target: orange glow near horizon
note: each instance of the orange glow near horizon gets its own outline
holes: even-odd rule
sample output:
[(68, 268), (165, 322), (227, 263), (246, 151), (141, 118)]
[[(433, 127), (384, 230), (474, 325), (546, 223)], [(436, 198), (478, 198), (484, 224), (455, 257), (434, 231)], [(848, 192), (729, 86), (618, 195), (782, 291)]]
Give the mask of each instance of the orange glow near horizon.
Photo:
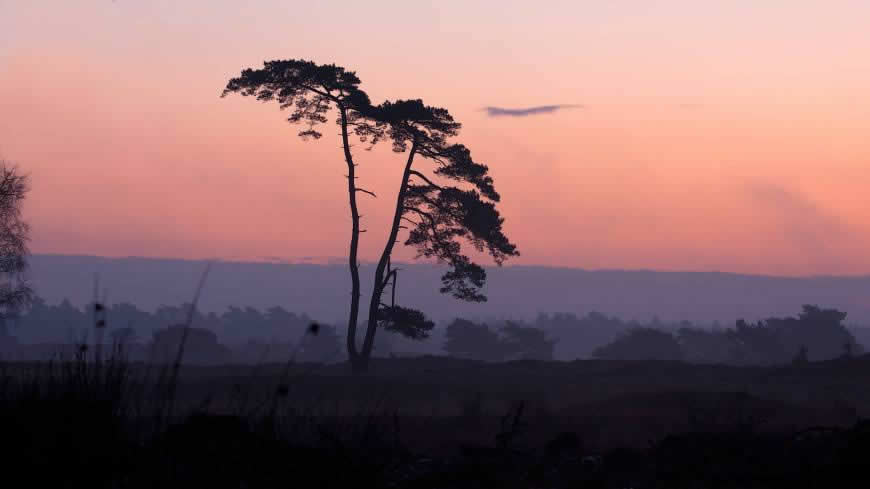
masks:
[[(33, 189), (24, 209), (33, 229), (33, 252), (104, 255), (257, 260), (269, 257), (301, 261), (346, 256), (349, 228), (343, 161), (333, 126), (326, 126), (321, 141), (301, 141), (275, 105), (236, 96), (218, 98), (228, 78), (267, 59), (296, 57), (336, 63), (357, 71), (371, 99), (417, 98), (448, 109), (464, 126), (459, 139), (493, 172), (508, 233), (523, 255), (511, 263), (590, 268), (709, 270), (785, 275), (870, 274), (870, 171), (870, 58), (865, 26), (870, 4), (846, 1), (837, 10), (820, 2), (731, 2), (718, 8), (675, 0), (651, 8), (631, 2), (555, 2), (552, 9), (505, 1), (499, 11), (447, 1), (437, 9), (408, 2), (376, 2), (367, 10), (332, 1), (290, 8), (287, 2), (264, 2), (255, 8), (232, 2), (168, 2), (0, 3), (0, 155), (31, 173)], [(360, 185), (377, 193), (378, 199), (361, 196), (363, 220), (362, 258), (372, 260), (383, 246), (402, 159), (385, 145), (367, 153), (357, 145)], [(488, 117), (483, 106), (516, 107), (580, 103), (582, 107), (528, 117)], [(399, 250), (399, 259), (412, 260), (412, 250)]]

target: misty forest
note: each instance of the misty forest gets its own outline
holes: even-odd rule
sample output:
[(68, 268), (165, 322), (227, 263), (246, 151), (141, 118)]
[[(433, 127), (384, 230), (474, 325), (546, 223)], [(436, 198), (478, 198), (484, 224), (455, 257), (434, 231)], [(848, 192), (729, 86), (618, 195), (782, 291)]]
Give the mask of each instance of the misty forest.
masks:
[[(523, 260), (527, 249), (540, 256), (542, 245), (528, 237), (545, 233), (593, 242), (599, 237), (578, 221), (556, 229), (541, 217), (532, 234), (515, 232), (514, 219), (530, 220), (541, 194), (532, 179), (520, 182), (493, 150), (475, 150), (486, 131), (479, 119), (524, 120), (586, 110), (584, 105), (567, 103), (514, 109), (488, 106), (463, 126), (468, 111), (443, 108), (435, 91), (414, 85), (393, 72), (290, 57), (240, 65), (211, 88), (213, 114), (255, 110), (256, 120), (282, 119), (282, 165), (302, 166), (309, 181), (287, 181), (261, 199), (303, 198), (306, 204), (280, 208), (262, 231), (322, 245), (323, 236), (304, 219), (308, 212), (337, 223), (342, 256), (326, 263), (90, 256), (53, 252), (93, 230), (82, 215), (58, 219), (70, 232), (49, 245), (30, 209), (41, 209), (46, 173), (29, 171), (28, 160), (4, 155), (0, 163), (0, 428), (7, 450), (0, 463), (10, 488), (19, 480), (32, 487), (421, 488), (744, 488), (867, 487), (870, 445), (870, 275), (794, 275), (595, 269), (535, 265)], [(812, 239), (791, 219), (793, 234), (821, 251), (839, 228), (831, 218), (828, 235)], [(254, 226), (225, 217), (215, 221), (255, 242)], [(440, 67), (444, 83), (460, 84), (476, 70), (469, 65), (467, 73)], [(244, 209), (242, 176), (223, 196)], [(546, 173), (544, 148), (522, 164)], [(258, 155), (232, 153), (243, 176)], [(259, 131), (248, 118), (229, 132)], [(752, 243), (749, 234), (735, 237), (734, 248)], [(146, 221), (124, 215), (132, 230)], [(112, 201), (94, 204), (114, 216)], [(815, 208), (796, 205), (810, 220)], [(186, 63), (212, 63), (211, 54)], [(309, 162), (304, 150), (326, 157)], [(393, 42), (413, 42), (407, 32)], [(516, 202), (533, 210), (518, 214)]]

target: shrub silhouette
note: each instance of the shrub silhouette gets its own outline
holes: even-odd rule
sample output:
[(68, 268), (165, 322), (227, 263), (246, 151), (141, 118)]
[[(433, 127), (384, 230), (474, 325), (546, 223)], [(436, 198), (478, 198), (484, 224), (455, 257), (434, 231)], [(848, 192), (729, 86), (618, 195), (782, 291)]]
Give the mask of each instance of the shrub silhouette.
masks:
[(552, 360), (556, 341), (548, 338), (547, 333), (543, 330), (523, 325), (519, 323), (508, 321), (506, 325), (500, 329), (502, 337), (501, 341), (503, 349), (508, 358), (535, 360)]
[(447, 326), (446, 333), (445, 351), (451, 356), (487, 361), (499, 361), (515, 359), (544, 360), (552, 360), (554, 346), (557, 341), (548, 338), (545, 331), (515, 322), (509, 321), (497, 332), (493, 330), (486, 324), (479, 324), (463, 319), (456, 319)]
[(814, 305), (804, 305), (798, 317), (770, 318), (751, 325), (742, 320), (737, 321), (735, 328), (726, 332), (734, 342), (733, 363), (764, 364), (787, 364), (804, 348), (811, 346), (805, 353), (807, 361), (814, 361), (832, 359), (841, 356), (846, 344), (851, 352), (860, 352), (861, 348), (852, 334), (843, 324), (847, 314), (834, 309), (823, 309)]
[(504, 359), (506, 353), (497, 333), (489, 328), (486, 324), (479, 324), (463, 319), (455, 319), (446, 327), (446, 340), (444, 348), (448, 355), (464, 358), (487, 361), (500, 361)]
[(592, 355), (597, 358), (611, 360), (683, 360), (683, 354), (679, 343), (671, 333), (650, 328), (635, 328), (611, 343), (597, 349)]
[(797, 353), (792, 360), (792, 365), (804, 365), (809, 362), (808, 358), (808, 348), (804, 345), (802, 345)]
[[(190, 327), (187, 335), (184, 353), (185, 362), (193, 364), (217, 364), (228, 363), (231, 359), (230, 350), (218, 342), (216, 334), (206, 329)], [(155, 332), (150, 347), (149, 358), (156, 363), (171, 363), (175, 358), (184, 336), (185, 325), (175, 325)]]
[[(688, 323), (683, 323), (677, 331), (677, 342), (684, 360), (692, 362), (743, 365), (767, 365), (810, 362), (851, 356), (863, 351), (854, 336), (843, 324), (847, 314), (834, 309), (825, 309), (812, 305), (804, 305), (798, 317), (771, 318), (753, 323), (738, 319), (733, 328), (712, 330), (693, 327)], [(660, 358), (664, 337), (647, 332), (648, 345), (643, 342), (640, 335), (636, 334), (621, 338), (607, 347), (600, 348), (597, 352), (626, 359)]]

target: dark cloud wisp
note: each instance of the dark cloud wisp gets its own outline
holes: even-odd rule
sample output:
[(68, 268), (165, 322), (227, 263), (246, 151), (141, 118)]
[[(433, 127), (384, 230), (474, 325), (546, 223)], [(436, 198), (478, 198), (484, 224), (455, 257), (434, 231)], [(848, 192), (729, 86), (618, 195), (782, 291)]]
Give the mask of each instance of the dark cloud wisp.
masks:
[(582, 106), (578, 104), (561, 104), (559, 105), (548, 105), (513, 109), (490, 106), (485, 107), (484, 109), (489, 117), (523, 117), (542, 114), (553, 113), (560, 110), (575, 108), (581, 108)]

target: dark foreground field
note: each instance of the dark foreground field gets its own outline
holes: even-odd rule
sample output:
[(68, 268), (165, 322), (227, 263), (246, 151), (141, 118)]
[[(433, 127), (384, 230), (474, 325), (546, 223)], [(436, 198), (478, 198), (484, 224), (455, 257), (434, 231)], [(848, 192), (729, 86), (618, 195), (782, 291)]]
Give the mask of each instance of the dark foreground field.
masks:
[(870, 478), (864, 467), (870, 452), (870, 411), (870, 356), (805, 365), (771, 368), (740, 368), (661, 362), (521, 362), (489, 364), (443, 358), (379, 359), (366, 376), (350, 376), (346, 366), (296, 365), (286, 371), (282, 365), (203, 367), (182, 367), (176, 383), (171, 369), (113, 361), (4, 365), (0, 387), (0, 429), (8, 455), (1, 461), (5, 477), (28, 476), (30, 486), (49, 482), (54, 487), (392, 487), (423, 488), (476, 487), (863, 487)]

